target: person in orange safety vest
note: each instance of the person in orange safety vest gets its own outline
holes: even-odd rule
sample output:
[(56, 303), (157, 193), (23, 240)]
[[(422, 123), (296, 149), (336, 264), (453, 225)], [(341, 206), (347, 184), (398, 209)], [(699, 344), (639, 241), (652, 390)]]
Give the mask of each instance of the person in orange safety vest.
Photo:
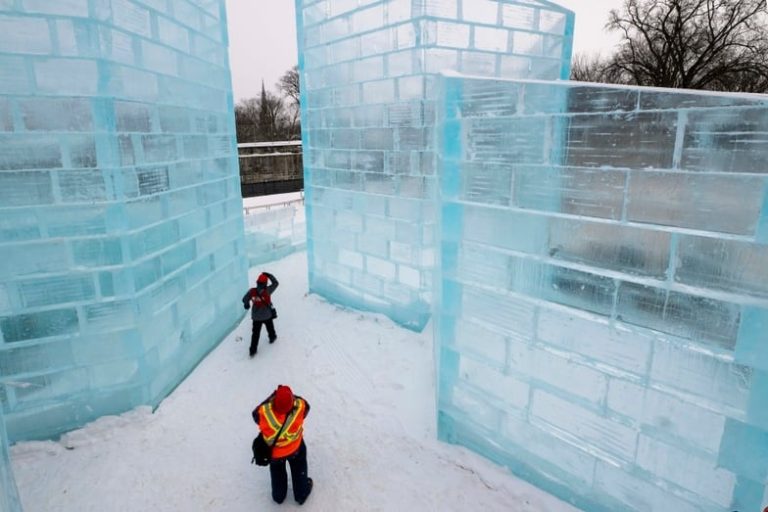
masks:
[(306, 446), (303, 439), (303, 425), (310, 408), (309, 402), (294, 394), (289, 386), (279, 385), (275, 391), (252, 412), (252, 416), (267, 443), (272, 446), (272, 459), (269, 463), (273, 500), (278, 503), (282, 503), (287, 495), (287, 480), (286, 461), (290, 465), (294, 499), (302, 505), (312, 491), (313, 481), (308, 475)]

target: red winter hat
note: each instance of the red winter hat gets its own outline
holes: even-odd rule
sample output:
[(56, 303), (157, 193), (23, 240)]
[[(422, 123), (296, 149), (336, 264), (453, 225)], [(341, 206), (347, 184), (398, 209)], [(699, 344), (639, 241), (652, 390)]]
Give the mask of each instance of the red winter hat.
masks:
[(257, 283), (264, 284), (266, 284), (268, 281), (268, 276), (265, 274), (263, 273), (258, 276)]
[(273, 405), (275, 412), (282, 414), (287, 413), (292, 409), (294, 398), (291, 388), (283, 385), (279, 385), (274, 393)]

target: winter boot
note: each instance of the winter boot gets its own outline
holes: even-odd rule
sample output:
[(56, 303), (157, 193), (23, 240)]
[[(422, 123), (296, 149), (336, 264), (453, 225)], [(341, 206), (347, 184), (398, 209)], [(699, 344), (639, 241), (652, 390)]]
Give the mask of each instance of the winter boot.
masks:
[(277, 335), (274, 336), (269, 338), (269, 342), (270, 344), (275, 343), (273, 342), (277, 339)]
[(308, 478), (308, 488), (307, 493), (302, 500), (297, 500), (298, 505), (303, 505), (304, 503), (311, 493), (313, 486), (313, 482), (312, 478)]

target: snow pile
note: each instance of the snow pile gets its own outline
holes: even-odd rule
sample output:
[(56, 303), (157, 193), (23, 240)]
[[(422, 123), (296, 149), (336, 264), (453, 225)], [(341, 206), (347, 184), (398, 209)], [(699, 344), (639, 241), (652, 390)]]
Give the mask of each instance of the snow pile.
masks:
[(274, 298), (279, 314), (276, 326), (279, 339), (271, 346), (263, 335), (256, 358), (247, 358), (250, 324), (248, 317), (154, 412), (142, 407), (118, 417), (105, 417), (54, 442), (24, 442), (12, 447), (13, 466), (26, 512), (51, 511), (233, 511), (298, 509), (291, 497), (280, 507), (271, 501), (268, 470), (250, 465), (250, 444), (257, 431), (249, 412), (280, 383), (289, 384), (313, 406), (306, 423), (309, 469), (316, 488), (302, 509), (319, 511), (356, 510), (495, 510), (531, 512), (576, 510), (515, 478), (501, 468), (464, 449), (436, 442), (431, 330), (417, 334), (401, 329), (382, 317), (345, 311), (307, 294), (306, 255), (301, 252), (251, 272), (252, 281), (260, 270), (272, 271), (282, 283)]

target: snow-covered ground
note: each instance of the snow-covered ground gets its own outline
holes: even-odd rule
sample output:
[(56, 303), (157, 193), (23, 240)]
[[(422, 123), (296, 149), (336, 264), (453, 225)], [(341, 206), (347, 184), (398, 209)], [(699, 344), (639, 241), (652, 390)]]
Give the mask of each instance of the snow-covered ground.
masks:
[(245, 209), (256, 208), (260, 208), (274, 206), (281, 206), (287, 203), (299, 201), (303, 198), (303, 192), (289, 192), (291, 193), (275, 194), (243, 198), (243, 205)]
[(252, 282), (260, 270), (272, 271), (281, 283), (274, 297), (279, 314), (276, 326), (279, 339), (271, 346), (263, 335), (256, 358), (247, 357), (250, 323), (247, 317), (154, 412), (142, 407), (118, 417), (106, 417), (55, 442), (20, 443), (12, 448), (13, 466), (26, 512), (207, 511), (245, 512), (298, 508), (291, 495), (281, 506), (271, 501), (268, 469), (251, 465), (250, 443), (257, 433), (250, 410), (279, 384), (287, 384), (310, 402), (312, 409), (305, 426), (310, 475), (315, 479), (314, 491), (302, 508), (309, 511), (454, 511), (571, 512), (576, 510), (510, 475), (506, 470), (460, 447), (439, 443), (435, 438), (435, 419), (431, 330), (417, 334), (401, 329), (383, 317), (344, 310), (307, 294), (306, 254), (301, 252), (251, 272)]

